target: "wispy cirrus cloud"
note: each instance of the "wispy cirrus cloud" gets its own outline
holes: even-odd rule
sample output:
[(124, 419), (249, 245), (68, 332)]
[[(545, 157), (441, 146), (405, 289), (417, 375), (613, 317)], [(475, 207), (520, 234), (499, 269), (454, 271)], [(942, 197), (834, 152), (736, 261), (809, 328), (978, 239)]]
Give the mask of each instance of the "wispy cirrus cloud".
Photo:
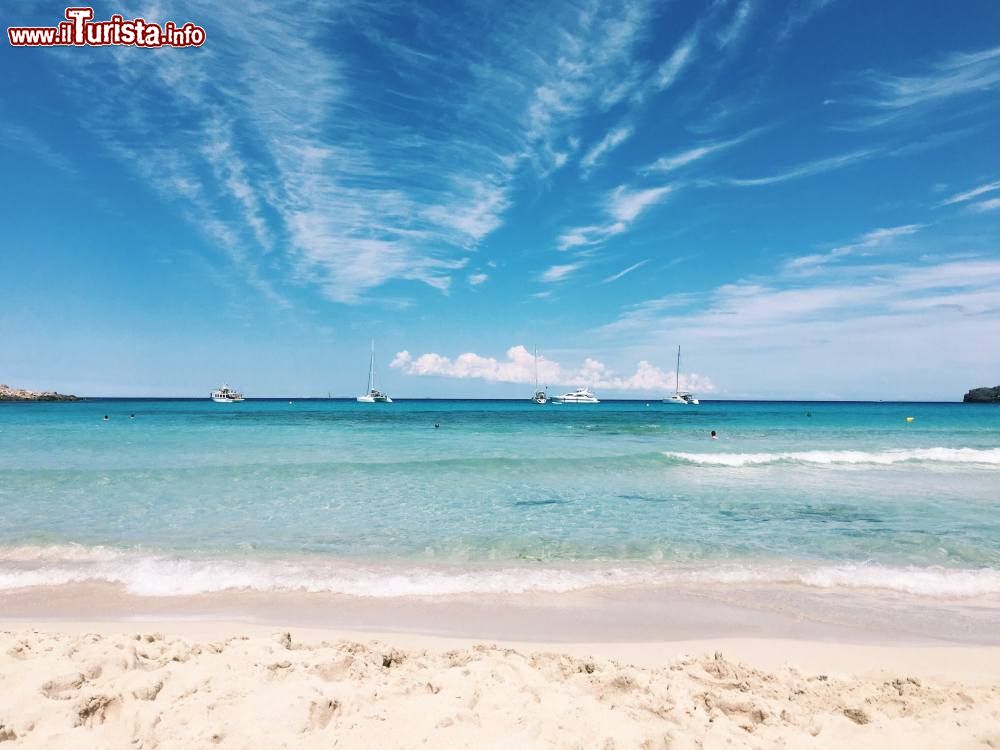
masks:
[(719, 31), (716, 37), (718, 46), (722, 48), (728, 47), (738, 41), (745, 32), (753, 10), (753, 6), (749, 0), (740, 0), (729, 23)]
[(603, 279), (602, 283), (611, 283), (620, 279), (630, 273), (642, 267), (648, 263), (650, 259), (644, 259), (622, 270)]
[(654, 173), (663, 173), (676, 170), (741, 144), (762, 132), (762, 128), (757, 128), (739, 136), (729, 139), (703, 142), (689, 149), (667, 156), (663, 156), (638, 170), (643, 174)]
[(787, 270), (797, 272), (814, 272), (818, 267), (849, 256), (868, 253), (874, 249), (892, 242), (897, 238), (915, 234), (925, 227), (920, 224), (910, 224), (893, 227), (881, 228), (868, 232), (851, 243), (833, 248), (827, 252), (796, 257), (784, 265)]
[(679, 79), (682, 74), (696, 59), (698, 47), (698, 31), (693, 31), (685, 36), (669, 56), (659, 65), (653, 80), (653, 84), (656, 89), (661, 91), (669, 88)]
[(928, 103), (937, 103), (958, 96), (975, 92), (983, 93), (1000, 85), (1000, 46), (974, 52), (955, 52), (940, 58), (924, 74), (910, 75), (871, 74), (870, 82), (876, 95), (869, 103), (882, 108), (901, 110)]
[(609, 153), (626, 141), (634, 132), (634, 128), (629, 125), (622, 125), (611, 130), (581, 158), (580, 164), (584, 172), (591, 170)]
[(763, 177), (753, 178), (732, 178), (724, 181), (726, 184), (739, 187), (749, 187), (769, 185), (830, 172), (861, 162), (876, 155), (877, 151), (873, 149), (863, 149), (836, 156), (803, 163), (783, 172)]
[[(983, 331), (1000, 324), (1000, 259), (959, 253), (908, 254), (904, 259), (871, 258), (874, 249), (919, 232), (921, 225), (901, 225), (872, 231), (827, 253), (807, 255), (778, 267), (772, 275), (747, 278), (694, 293), (670, 296), (624, 307), (616, 320), (591, 332), (624, 345), (631, 340), (644, 346), (668, 346), (682, 333), (685, 341), (697, 342), (695, 359), (729, 363), (714, 375), (727, 383), (724, 393), (789, 398), (807, 392), (833, 397), (943, 397), (943, 393), (925, 390), (943, 382), (928, 362), (949, 361), (955, 377), (945, 377), (961, 396), (969, 373), (987, 373), (1000, 366), (1000, 354), (981, 346)], [(866, 372), (865, 383), (855, 381), (852, 372)]]
[(478, 273), (473, 273), (468, 276), (468, 283), (473, 286), (477, 286), (482, 284), (486, 282), (489, 278), (488, 274), (480, 272)]
[(629, 226), (648, 208), (660, 202), (674, 189), (669, 185), (636, 190), (620, 185), (604, 197), (604, 212), (610, 220), (602, 224), (579, 226), (564, 231), (557, 240), (558, 249), (562, 250), (599, 245), (607, 240), (628, 230)]
[[(583, 385), (617, 391), (656, 393), (674, 389), (674, 372), (661, 370), (644, 360), (639, 362), (634, 373), (627, 375), (619, 374), (599, 360), (588, 357), (578, 367), (568, 367), (543, 356), (536, 357), (521, 344), (507, 349), (504, 359), (483, 356), (472, 352), (463, 353), (453, 359), (437, 353), (426, 353), (415, 357), (405, 350), (397, 353), (389, 366), (409, 375), (481, 380), (492, 383), (513, 383), (526, 384), (534, 382), (536, 370), (539, 382), (551, 385), (576, 386)], [(681, 373), (681, 388), (707, 393), (715, 389), (709, 378), (693, 373)]]
[(988, 200), (977, 202), (972, 207), (974, 211), (983, 212), (1000, 210), (1000, 198), (994, 198)]
[[(281, 285), (312, 285), (332, 300), (349, 304), (371, 300), (377, 289), (392, 281), (414, 281), (445, 291), (479, 245), (502, 225), (511, 206), (514, 181), (528, 170), (543, 175), (564, 165), (578, 146), (581, 117), (621, 99), (613, 90), (642, 72), (633, 51), (649, 32), (650, 2), (599, 3), (595, 0), (512, 15), (483, 38), (471, 39), (447, 9), (423, 5), (386, 5), (364, 1), (333, 9), (296, 4), (296, 24), (288, 24), (289, 8), (255, 5), (252, 28), (243, 8), (167, 3), (153, 15), (196, 17), (213, 28), (217, 42), (190, 55), (151, 55), (135, 49), (116, 49), (101, 57), (62, 56), (89, 85), (87, 125), (107, 150), (132, 167), (223, 251), (231, 269), (277, 302)], [(621, 144), (622, 133), (613, 133), (603, 153)], [(169, 112), (154, 104), (170, 100)]]
[(27, 149), (49, 166), (69, 174), (76, 174), (76, 170), (69, 159), (50, 145), (42, 138), (31, 130), (11, 122), (0, 122), (0, 147), (6, 146), (18, 150)]
[[(602, 329), (608, 332), (676, 327), (683, 328), (692, 339), (702, 337), (736, 339), (749, 335), (760, 337), (780, 334), (785, 326), (794, 328), (810, 322), (834, 326), (847, 321), (868, 322), (872, 327), (901, 311), (936, 308), (943, 294), (958, 302), (957, 311), (972, 318), (983, 315), (1000, 317), (1000, 261), (989, 259), (958, 259), (933, 263), (859, 264), (853, 266), (851, 276), (820, 278), (810, 283), (791, 285), (779, 278), (746, 280), (716, 287), (703, 297), (706, 303), (680, 314), (655, 306), (629, 309), (616, 321)], [(912, 320), (915, 335), (919, 325)]]
[(993, 182), (984, 184), (964, 192), (953, 195), (938, 205), (943, 206), (969, 201), (981, 195), (998, 190), (1000, 190), (1000, 181)]
[(556, 264), (551, 266), (539, 276), (539, 280), (543, 282), (549, 283), (562, 281), (585, 266), (583, 262), (572, 262), (574, 263)]
[(867, 108), (869, 112), (844, 125), (848, 128), (863, 129), (887, 124), (909, 115), (922, 113), (964, 97), (989, 95), (1000, 86), (1000, 46), (971, 52), (954, 52), (941, 56), (917, 73), (895, 74), (882, 71), (869, 71), (863, 80), (867, 93), (853, 102)]
[[(646, 36), (654, 5), (646, 0), (635, 2), (586, 2), (555, 15), (564, 21), (547, 34), (547, 39), (555, 44), (537, 56), (527, 57), (531, 64), (526, 72), (540, 81), (534, 87), (524, 126), (524, 155), (544, 174), (560, 167), (567, 162), (567, 147), (576, 137), (580, 118), (592, 105), (605, 110), (624, 99), (639, 80), (639, 65), (634, 58), (635, 48)], [(549, 11), (540, 7), (511, 41), (512, 48), (520, 48), (524, 45), (523, 35), (529, 23), (551, 27)]]
[(787, 40), (797, 30), (822, 11), (833, 4), (833, 0), (801, 0), (798, 4), (791, 7), (784, 21), (779, 28), (776, 40), (781, 43)]

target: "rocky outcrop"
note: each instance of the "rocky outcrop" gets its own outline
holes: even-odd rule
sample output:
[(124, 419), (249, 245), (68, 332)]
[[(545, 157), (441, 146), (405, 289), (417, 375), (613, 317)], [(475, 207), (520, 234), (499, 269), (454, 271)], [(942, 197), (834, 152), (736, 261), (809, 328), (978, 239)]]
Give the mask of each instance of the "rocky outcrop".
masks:
[(972, 389), (963, 396), (963, 401), (967, 403), (1000, 403), (1000, 386), (991, 387), (986, 387), (976, 388)]
[(14, 388), (6, 385), (0, 384), (0, 401), (74, 401), (78, 400), (76, 396), (56, 393), (57, 392), (37, 392), (24, 389)]

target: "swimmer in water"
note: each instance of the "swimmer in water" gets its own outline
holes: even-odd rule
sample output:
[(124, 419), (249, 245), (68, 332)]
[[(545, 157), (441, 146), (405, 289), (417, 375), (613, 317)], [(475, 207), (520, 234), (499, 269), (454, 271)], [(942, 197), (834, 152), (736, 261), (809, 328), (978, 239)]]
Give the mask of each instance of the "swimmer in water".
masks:
[(434, 427), (436, 429), (438, 429), (440, 426), (441, 425), (437, 422), (435, 422)]
[(130, 419), (135, 419), (135, 414), (130, 414)]
[(711, 439), (715, 440), (718, 439), (717, 432), (714, 430), (712, 430), (710, 435)]
[(109, 416), (104, 414), (103, 421), (109, 421)]

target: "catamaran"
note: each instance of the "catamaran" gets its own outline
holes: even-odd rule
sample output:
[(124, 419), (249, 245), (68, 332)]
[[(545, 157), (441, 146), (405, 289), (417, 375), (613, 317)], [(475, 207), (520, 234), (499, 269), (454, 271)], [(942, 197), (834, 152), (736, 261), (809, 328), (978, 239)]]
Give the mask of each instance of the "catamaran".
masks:
[(563, 404), (596, 404), (600, 402), (593, 393), (587, 387), (580, 387), (571, 392), (552, 398), (552, 403)]
[(231, 388), (227, 385), (223, 385), (211, 393), (211, 397), (214, 402), (223, 403), (227, 403), (240, 402), (244, 400), (243, 394)]
[(538, 385), (537, 347), (534, 352), (534, 384), (535, 392), (531, 399), (535, 404), (546, 404), (549, 400), (546, 390), (539, 390)]
[(392, 403), (392, 399), (388, 395), (381, 392), (374, 387), (375, 376), (374, 373), (374, 365), (375, 351), (374, 340), (372, 340), (371, 347), (370, 367), (369, 370), (367, 390), (364, 395), (357, 396), (356, 400), (360, 403)]
[(679, 392), (679, 376), (681, 352), (680, 346), (678, 346), (676, 371), (675, 378), (675, 391), (673, 395), (663, 399), (664, 403), (680, 405), (697, 405), (701, 402), (689, 392)]

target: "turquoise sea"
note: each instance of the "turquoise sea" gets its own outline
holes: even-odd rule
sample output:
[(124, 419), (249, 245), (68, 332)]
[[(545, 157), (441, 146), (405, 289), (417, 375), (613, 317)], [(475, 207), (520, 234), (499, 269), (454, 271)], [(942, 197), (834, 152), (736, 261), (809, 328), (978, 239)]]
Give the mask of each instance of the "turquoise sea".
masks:
[(0, 403), (0, 590), (90, 580), (114, 581), (137, 595), (163, 596), (235, 589), (328, 591), (362, 596), (427, 595), (486, 592), (568, 591), (595, 586), (773, 583), (829, 589), (880, 589), (920, 596), (965, 600), (1000, 595), (1000, 409), (987, 404), (706, 402), (695, 408), (640, 401), (544, 406), (512, 401), (399, 401), (390, 405), (363, 405), (341, 400), (255, 400), (221, 405), (207, 400), (93, 400), (72, 403)]

